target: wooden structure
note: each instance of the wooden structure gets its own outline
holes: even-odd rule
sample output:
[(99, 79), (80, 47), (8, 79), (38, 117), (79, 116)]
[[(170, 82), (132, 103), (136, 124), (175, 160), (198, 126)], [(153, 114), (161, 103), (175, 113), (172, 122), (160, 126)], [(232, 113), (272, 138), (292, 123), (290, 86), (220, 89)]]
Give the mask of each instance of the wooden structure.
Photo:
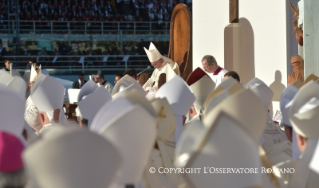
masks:
[(180, 71), (181, 77), (186, 81), (189, 75), (192, 71), (192, 31), (191, 14), (188, 8), (185, 4), (179, 3), (181, 4), (176, 5), (173, 11), (171, 16), (170, 29), (170, 40), (168, 57), (174, 61), (178, 63)]
[(239, 0), (229, 0), (229, 23), (238, 23), (239, 21)]

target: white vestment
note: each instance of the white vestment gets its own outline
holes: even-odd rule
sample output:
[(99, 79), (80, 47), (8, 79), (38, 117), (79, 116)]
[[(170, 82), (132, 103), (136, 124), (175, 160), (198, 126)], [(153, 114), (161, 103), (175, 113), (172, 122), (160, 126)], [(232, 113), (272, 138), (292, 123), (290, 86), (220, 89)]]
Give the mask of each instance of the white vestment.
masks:
[(109, 82), (105, 81), (105, 82), (101, 84), (99, 83), (98, 82), (98, 86), (101, 86), (99, 87), (104, 86), (105, 88), (106, 89), (111, 93), (112, 93), (113, 87)]
[(267, 125), (263, 133), (264, 143), (260, 143), (265, 151), (270, 151), (274, 144), (278, 144), (282, 142), (287, 141), (287, 138), (284, 132), (278, 128), (276, 124), (275, 126), (269, 115)]
[(285, 141), (275, 144), (268, 149), (270, 150), (265, 151), (268, 158), (271, 164), (274, 165), (279, 164), (286, 161), (292, 160), (292, 145), (290, 141)]
[(42, 127), (39, 111), (33, 102), (31, 98), (31, 96), (29, 96), (26, 101), (26, 107), (24, 117), (25, 120), (28, 124), (35, 132), (39, 132), (40, 131)]
[(228, 71), (226, 69), (222, 69), (220, 70), (221, 67), (218, 67), (216, 71), (213, 72), (215, 73), (207, 73), (210, 77), (215, 83), (216, 84), (215, 88), (216, 87), (223, 81), (224, 77), (224, 76)]
[(180, 75), (179, 68), (178, 64), (175, 62), (171, 61), (171, 62), (167, 60), (166, 62), (166, 58), (165, 58), (161, 68), (156, 68), (153, 72), (151, 78), (150, 77), (144, 85), (143, 84), (143, 89), (147, 91), (147, 90), (151, 90), (152, 87), (154, 92), (155, 90), (155, 93), (158, 89), (158, 84), (159, 76), (163, 73), (167, 74), (166, 73), (166, 68), (164, 68), (167, 63), (171, 66), (172, 70), (177, 74), (175, 75)]

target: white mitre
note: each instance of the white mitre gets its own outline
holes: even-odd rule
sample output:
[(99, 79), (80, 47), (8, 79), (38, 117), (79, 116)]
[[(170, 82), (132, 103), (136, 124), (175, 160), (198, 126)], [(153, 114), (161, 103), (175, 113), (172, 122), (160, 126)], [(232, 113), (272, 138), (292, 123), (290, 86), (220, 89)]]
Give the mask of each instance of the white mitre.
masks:
[[(208, 166), (204, 164), (214, 164), (214, 168), (210, 169), (206, 168), (206, 172), (215, 172), (213, 176), (209, 173), (205, 174), (191, 173), (183, 175), (188, 183), (193, 187), (209, 187), (213, 185), (217, 187), (257, 187), (262, 185), (262, 175), (259, 173), (216, 173), (217, 168), (259, 168), (262, 166), (258, 150), (258, 143), (256, 140), (255, 136), (246, 126), (243, 122), (249, 122), (249, 115), (238, 117), (240, 116), (233, 117), (234, 112), (228, 113), (229, 106), (222, 108), (225, 110), (214, 109), (211, 113), (213, 114), (206, 119), (206, 128), (200, 131), (195, 146), (199, 146), (193, 152), (182, 154), (175, 160), (178, 167), (191, 168), (202, 168)], [(262, 116), (266, 118), (264, 113), (260, 110)], [(236, 148), (241, 148), (239, 153)], [(219, 105), (226, 105), (226, 103), (222, 103)], [(245, 96), (241, 95), (238, 99)]]
[(94, 117), (91, 124), (89, 128), (91, 131), (98, 132), (103, 128), (105, 124), (107, 124), (120, 115), (122, 115), (123, 112), (132, 107), (133, 107), (133, 105), (130, 101), (123, 97), (119, 97), (111, 101), (110, 101), (104, 104), (99, 110)]
[(318, 124), (319, 120), (319, 84), (314, 81), (310, 81), (304, 85), (294, 97), (289, 113), (290, 121), (295, 132), (302, 136), (306, 138), (317, 139), (319, 138), (319, 128)]
[[(239, 83), (237, 82), (233, 84), (233, 85), (226, 89), (223, 88), (219, 90), (219, 91), (212, 95), (211, 95), (212, 97), (210, 101), (205, 108), (204, 112), (203, 113), (204, 116), (210, 112), (213, 108), (228, 97), (244, 89), (244, 87)], [(219, 86), (220, 86), (223, 84), (221, 83)]]
[(148, 51), (144, 46), (144, 49), (150, 62), (155, 62), (163, 58), (163, 57), (159, 51), (157, 49), (153, 43), (151, 42)]
[(176, 123), (175, 119), (174, 112), (167, 99), (165, 98), (157, 98), (150, 102), (156, 112), (158, 116), (159, 120), (158, 122), (157, 139), (163, 141), (163, 142), (167, 141), (174, 132), (175, 131)]
[[(253, 78), (245, 87), (253, 91), (262, 101), (264, 105), (265, 110), (267, 113), (268, 122), (266, 120), (267, 126), (263, 136), (261, 140), (261, 144), (266, 151), (267, 152), (272, 145), (275, 144), (274, 140), (280, 141), (284, 141), (287, 140), (286, 134), (276, 125), (273, 122), (273, 121), (268, 112), (269, 107), (272, 101), (274, 94), (273, 92), (264, 82), (257, 78)], [(274, 130), (276, 129), (277, 131)]]
[(0, 83), (0, 96), (1, 104), (0, 111), (1, 109), (0, 116), (0, 130), (3, 131), (8, 132), (15, 135), (20, 138), (21, 141), (23, 141), (22, 136), (22, 134), (24, 126), (24, 118), (25, 103), (25, 99), (23, 98), (12, 88)]
[[(291, 123), (289, 119), (289, 112), (292, 104), (292, 100), (299, 90), (300, 89), (296, 87), (295, 84), (292, 84), (288, 86), (287, 87), (283, 92), (280, 99), (280, 110), (282, 114), (282, 120), (281, 125), (285, 125), (291, 127), (292, 127)], [(295, 132), (293, 129), (292, 136), (292, 153), (293, 159), (296, 159), (300, 157), (301, 153), (298, 147), (297, 141), (296, 138)]]
[(203, 107), (205, 110), (207, 106), (212, 99), (217, 95), (223, 91), (227, 90), (229, 88), (239, 82), (237, 81), (231, 77), (226, 80), (222, 82), (218, 85), (219, 86), (215, 88), (215, 90), (210, 93), (207, 97), (203, 105)]
[(31, 96), (32, 100), (40, 112), (46, 112), (46, 113), (51, 121), (52, 124), (54, 124), (53, 118), (53, 114), (54, 110), (60, 110), (59, 119), (59, 123), (64, 123), (66, 120), (64, 113), (64, 110), (62, 109), (63, 105), (65, 88), (64, 87), (59, 81), (52, 77), (41, 74), (40, 75), (36, 80), (32, 88), (31, 92)]
[(20, 97), (25, 98), (26, 86), (26, 84), (24, 80), (19, 76), (13, 76), (6, 72), (7, 71), (0, 70), (0, 83), (10, 87), (16, 91), (18, 92), (19, 96), (22, 96)]
[(128, 75), (125, 75), (116, 83), (112, 91), (112, 96), (114, 96), (118, 93), (123, 92), (128, 92), (131, 88), (135, 88), (141, 91), (142, 94), (143, 92), (145, 96), (146, 94), (143, 88), (142, 87), (135, 79)]
[(273, 96), (274, 95), (272, 91), (264, 82), (257, 78), (255, 78), (251, 80), (251, 81), (247, 83), (246, 88), (248, 88), (252, 90), (263, 102), (266, 110), (268, 110), (269, 107), (272, 100)]
[(317, 145), (318, 145), (319, 131), (318, 127), (319, 99), (319, 85), (315, 81), (311, 80), (301, 87), (298, 93), (294, 96), (290, 111), (289, 113), (290, 117), (290, 121), (295, 132), (303, 137), (307, 138), (307, 144), (302, 156), (297, 165), (290, 184), (292, 188), (315, 187), (319, 182), (319, 175), (310, 169), (315, 169), (311, 160)]
[(83, 118), (88, 120), (90, 126), (91, 122), (98, 111), (104, 104), (112, 100), (111, 94), (106, 90), (102, 87), (98, 87), (96, 83), (94, 81), (90, 80), (81, 88), (81, 89), (78, 96), (78, 104), (80, 112)]
[(156, 94), (156, 98), (162, 98), (166, 97), (168, 101), (172, 107), (175, 114), (178, 115), (185, 116), (188, 111), (191, 107), (195, 100), (195, 97), (191, 90), (184, 80), (179, 76), (177, 76), (165, 84), (158, 90)]
[(120, 152), (124, 159), (122, 168), (116, 179), (116, 183), (120, 185), (133, 184), (140, 182), (143, 174), (146, 163), (150, 156), (151, 151), (154, 145), (154, 142), (156, 138), (156, 124), (157, 122), (152, 115), (141, 106), (137, 104), (128, 108), (120, 114), (114, 119), (110, 122), (106, 123), (102, 129), (100, 130), (100, 134), (104, 136), (108, 140), (112, 142)]
[(175, 141), (177, 142), (181, 133), (182, 133), (183, 129), (183, 116), (185, 116), (188, 112), (195, 100), (195, 96), (194, 95), (191, 91), (189, 87), (183, 79), (179, 76), (175, 76), (175, 77), (165, 84), (158, 90), (156, 94), (156, 98), (162, 98), (166, 97), (174, 112), (176, 121)]
[(187, 80), (187, 84), (188, 84), (191, 90), (194, 94), (196, 99), (195, 100), (194, 104), (196, 112), (199, 113), (202, 108), (202, 106), (204, 103), (209, 94), (214, 91), (216, 83), (207, 75), (205, 71), (198, 67), (198, 68), (193, 71), (189, 76)]
[(119, 152), (111, 142), (100, 136), (85, 129), (79, 128), (70, 129), (64, 128), (64, 131), (51, 131), (46, 133), (49, 135), (43, 136), (41, 140), (37, 141), (24, 151), (23, 156), (26, 168), (28, 169), (31, 180), (35, 182), (39, 187), (46, 188), (68, 188), (109, 187), (113, 181), (122, 164), (122, 158)]
[(141, 93), (141, 91), (139, 89), (133, 88), (126, 92), (121, 92), (117, 94), (117, 98), (119, 97), (123, 97), (129, 101), (130, 103), (134, 104), (138, 104), (144, 108), (147, 111), (156, 119), (158, 118), (158, 116), (156, 112), (149, 101), (146, 99), (144, 93)]

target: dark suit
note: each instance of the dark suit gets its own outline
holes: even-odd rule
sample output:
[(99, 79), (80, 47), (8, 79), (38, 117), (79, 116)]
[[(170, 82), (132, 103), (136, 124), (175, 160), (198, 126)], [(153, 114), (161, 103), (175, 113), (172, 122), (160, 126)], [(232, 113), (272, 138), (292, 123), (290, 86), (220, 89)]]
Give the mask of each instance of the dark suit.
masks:
[[(72, 88), (76, 89), (80, 89), (79, 81), (78, 80), (74, 82), (72, 86)], [(83, 85), (88, 81), (84, 80), (83, 82), (84, 82), (82, 86), (83, 88)]]

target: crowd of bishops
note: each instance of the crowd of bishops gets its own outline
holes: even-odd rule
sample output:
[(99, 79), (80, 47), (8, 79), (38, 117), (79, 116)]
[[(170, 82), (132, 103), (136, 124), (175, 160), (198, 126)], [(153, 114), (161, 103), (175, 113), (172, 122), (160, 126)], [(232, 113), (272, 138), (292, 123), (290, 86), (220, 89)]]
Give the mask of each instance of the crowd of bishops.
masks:
[(146, 188), (249, 188), (254, 187), (273, 188), (313, 188), (319, 186), (319, 148), (317, 148), (319, 136), (319, 78), (313, 74), (303, 80), (298, 80), (288, 85), (280, 95), (280, 113), (274, 118), (269, 111), (274, 93), (260, 78), (254, 78), (247, 83), (240, 83), (239, 75), (233, 71), (228, 71), (218, 65), (216, 59), (211, 55), (203, 56), (202, 67), (195, 68), (185, 81), (181, 78), (178, 63), (162, 55), (152, 43), (145, 51), (154, 70), (151, 77), (141, 85), (136, 78), (128, 74), (117, 80), (115, 85), (111, 88), (97, 82), (100, 78), (89, 80), (84, 84), (79, 80), (76, 96), (69, 96), (69, 100), (77, 106), (76, 110), (77, 121), (71, 121), (63, 106), (66, 89), (59, 80), (47, 74), (40, 66), (31, 63), (22, 79), (16, 70), (12, 69), (12, 61), (6, 60), (4, 69), (0, 71), (0, 188)]

